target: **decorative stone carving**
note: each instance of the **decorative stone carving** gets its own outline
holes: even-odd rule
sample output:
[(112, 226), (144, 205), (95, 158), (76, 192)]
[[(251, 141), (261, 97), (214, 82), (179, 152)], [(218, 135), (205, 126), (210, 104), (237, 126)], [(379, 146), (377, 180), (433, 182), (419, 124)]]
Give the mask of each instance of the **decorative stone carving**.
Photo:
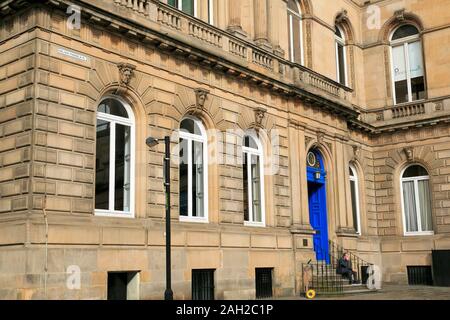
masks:
[(384, 112), (378, 112), (376, 115), (376, 120), (379, 121), (383, 121), (384, 119)]
[(128, 86), (129, 83), (134, 73), (134, 71), (136, 68), (136, 66), (131, 64), (125, 63), (120, 63), (117, 65), (119, 70), (120, 76), (120, 85), (124, 86)]
[(352, 147), (353, 151), (353, 155), (354, 159), (358, 159), (360, 156), (361, 151), (361, 147), (357, 145), (353, 145)]
[(208, 93), (209, 95), (209, 90), (198, 88), (199, 89), (195, 89), (196, 101), (196, 108), (201, 110), (202, 108), (203, 110), (207, 97)]
[(265, 115), (267, 111), (266, 109), (261, 107), (258, 107), (254, 109), (255, 117), (255, 123), (257, 127), (262, 127), (262, 122), (265, 117)]
[(414, 158), (414, 149), (411, 147), (407, 147), (403, 149), (403, 151), (405, 154), (408, 161), (412, 161)]
[(436, 102), (435, 105), (435, 111), (442, 111), (443, 109), (443, 105), (442, 101), (438, 101), (440, 102)]
[(348, 19), (348, 14), (347, 10), (341, 10), (343, 11), (339, 12), (336, 18), (336, 24), (340, 24), (344, 22), (344, 21)]
[(397, 20), (401, 22), (405, 21), (405, 10), (404, 8), (396, 11), (395, 11), (394, 15)]
[(317, 134), (317, 142), (322, 145), (323, 145), (324, 141), (324, 139), (325, 133), (322, 131), (318, 131)]

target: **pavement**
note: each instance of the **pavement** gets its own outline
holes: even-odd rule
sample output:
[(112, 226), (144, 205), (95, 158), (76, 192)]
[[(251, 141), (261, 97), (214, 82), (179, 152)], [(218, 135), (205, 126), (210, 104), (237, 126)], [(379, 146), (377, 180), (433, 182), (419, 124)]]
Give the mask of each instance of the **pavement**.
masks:
[[(417, 286), (399, 285), (387, 285), (385, 284), (380, 291), (357, 294), (350, 294), (335, 296), (317, 296), (314, 300), (450, 300), (450, 287)], [(285, 300), (304, 300), (307, 298), (299, 297), (290, 297)]]

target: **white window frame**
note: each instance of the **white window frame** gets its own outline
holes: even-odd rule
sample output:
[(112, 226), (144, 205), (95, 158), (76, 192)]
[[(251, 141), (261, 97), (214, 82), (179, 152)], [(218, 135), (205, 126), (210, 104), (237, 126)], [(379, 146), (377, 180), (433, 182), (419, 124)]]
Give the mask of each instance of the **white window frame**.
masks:
[(214, 25), (214, 0), (208, 0), (208, 18), (209, 24)]
[[(106, 121), (110, 123), (110, 144), (109, 191), (109, 208), (113, 210), (96, 209), (94, 208), (95, 215), (98, 216), (112, 217), (131, 218), (135, 218), (135, 139), (135, 120), (134, 113), (130, 105), (124, 100), (121, 97), (113, 95), (108, 95), (103, 98), (97, 107), (106, 99), (113, 99), (119, 101), (125, 109), (128, 115), (128, 119), (121, 117), (108, 114), (97, 111), (96, 119)], [(131, 140), (130, 145), (130, 211), (128, 212), (114, 210), (114, 200), (115, 190), (114, 186), (115, 178), (115, 170), (116, 124), (118, 124), (130, 127)]]
[[(356, 231), (358, 235), (361, 235), (361, 219), (360, 208), (359, 187), (358, 175), (354, 165), (350, 164), (349, 166), (352, 173), (353, 174), (349, 176), (350, 182), (354, 182), (355, 186), (355, 197), (357, 217), (357, 229)], [(351, 193), (351, 188), (350, 191)]]
[[(198, 18), (197, 9), (197, 1), (199, 0), (194, 0), (194, 17), (197, 18)], [(185, 0), (177, 0), (177, 9), (181, 11), (182, 11), (182, 2)]]
[[(242, 152), (247, 161), (247, 183), (248, 195), (247, 193), (248, 213), (249, 221), (244, 221), (244, 226), (259, 227), (266, 227), (265, 210), (265, 200), (264, 167), (264, 161), (263, 148), (260, 140), (251, 134), (246, 134), (242, 140), (244, 142), (246, 136), (251, 138), (257, 145), (258, 149), (251, 148), (242, 146)], [(253, 212), (253, 191), (252, 184), (251, 163), (251, 159), (252, 155), (259, 157), (260, 185), (260, 192), (261, 222), (254, 221)]]
[(345, 34), (340, 26), (335, 26), (340, 32), (342, 36), (343, 37), (338, 37), (335, 33), (334, 37), (335, 37), (336, 66), (337, 78), (337, 82), (340, 83), (340, 78), (341, 72), (339, 66), (340, 66), (339, 61), (339, 55), (338, 52), (339, 52), (338, 48), (340, 44), (343, 48), (344, 68), (344, 81), (345, 81), (344, 85), (348, 87), (347, 68), (347, 56), (345, 40)]
[(189, 133), (183, 130), (179, 130), (179, 138), (187, 141), (188, 167), (188, 186), (192, 185), (192, 167), (193, 163), (192, 158), (192, 141), (201, 142), (203, 145), (203, 202), (204, 200), (203, 206), (204, 210), (203, 217), (197, 217), (192, 215), (192, 188), (188, 188), (188, 216), (179, 215), (179, 220), (183, 222), (209, 223), (208, 212), (208, 146), (207, 135), (206, 131), (201, 121), (195, 117), (187, 115), (181, 120), (189, 119), (194, 121), (196, 125), (200, 128), (201, 136), (195, 134)]
[[(402, 178), (407, 169), (412, 166), (417, 166), (424, 167), (419, 164), (411, 164), (404, 168), (401, 173), (400, 186), (401, 199), (402, 215), (403, 227), (404, 235), (407, 236), (434, 235), (434, 231), (421, 231), (422, 226), (421, 219), (420, 205), (419, 194), (418, 182), (426, 180), (430, 183), (430, 179), (429, 175), (425, 176), (421, 176), (406, 178)], [(416, 209), (418, 229), (420, 231), (407, 231), (406, 222), (406, 217), (404, 200), (403, 187), (403, 182), (410, 182), (414, 182), (415, 205)]]
[[(397, 30), (406, 25), (401, 25), (393, 30), (390, 36), (390, 52), (391, 74), (391, 78), (393, 97), (394, 105), (397, 105), (396, 97), (395, 78), (395, 74), (393, 56), (393, 48), (403, 46), (405, 63), (406, 71), (406, 77), (408, 93), (408, 101), (401, 103), (407, 104), (413, 102), (418, 102), (423, 101), (426, 99), (413, 100), (412, 93), (411, 77), (410, 70), (409, 49), (409, 45), (416, 42), (420, 42), (421, 50), (423, 50), (422, 43), (419, 32), (415, 35), (410, 36), (395, 40), (391, 40)], [(422, 57), (422, 65), (424, 65), (423, 56)], [(425, 73), (424, 75), (424, 82), (425, 80)]]
[(289, 58), (291, 62), (295, 62), (294, 47), (293, 25), (293, 17), (291, 16), (295, 16), (299, 18), (300, 30), (299, 28), (300, 36), (300, 47), (301, 65), (304, 65), (303, 38), (303, 32), (302, 19), (301, 12), (302, 12), (299, 4), (297, 0), (295, 0), (295, 2), (298, 8), (298, 13), (293, 11), (289, 8), (286, 10), (288, 10), (289, 22), (289, 45), (290, 43), (289, 52)]

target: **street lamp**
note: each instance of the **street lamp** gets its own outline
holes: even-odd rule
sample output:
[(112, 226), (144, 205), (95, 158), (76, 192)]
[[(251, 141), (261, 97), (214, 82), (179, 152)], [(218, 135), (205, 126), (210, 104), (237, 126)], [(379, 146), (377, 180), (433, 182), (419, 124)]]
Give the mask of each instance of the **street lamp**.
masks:
[(173, 300), (173, 292), (171, 288), (171, 227), (170, 198), (170, 137), (165, 135), (164, 139), (158, 139), (151, 137), (146, 138), (146, 143), (149, 148), (152, 148), (159, 144), (160, 141), (164, 141), (165, 145), (164, 170), (165, 201), (165, 205), (166, 233), (166, 287), (164, 295), (165, 300)]

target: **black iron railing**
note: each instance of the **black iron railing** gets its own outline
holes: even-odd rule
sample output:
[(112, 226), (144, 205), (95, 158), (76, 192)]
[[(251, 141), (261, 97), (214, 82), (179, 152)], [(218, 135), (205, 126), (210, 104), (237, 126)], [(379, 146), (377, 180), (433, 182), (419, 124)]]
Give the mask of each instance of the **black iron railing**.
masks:
[(305, 264), (302, 264), (302, 286), (301, 291), (304, 295), (309, 289), (314, 289), (317, 294), (341, 294), (344, 290), (344, 286), (348, 281), (348, 279), (344, 279), (342, 275), (337, 273), (340, 258), (342, 257), (345, 252), (349, 253), (352, 268), (356, 273), (355, 280), (363, 284), (365, 284), (367, 280), (367, 268), (373, 264), (368, 262), (330, 240), (329, 243), (329, 263), (322, 261), (309, 262)]
[(349, 255), (352, 268), (356, 273), (356, 280), (364, 284), (366, 283), (368, 275), (367, 274), (367, 270), (369, 266), (373, 265), (373, 264), (363, 259), (351, 252), (347, 250), (330, 240), (329, 241), (329, 248), (330, 262), (335, 265), (337, 270), (339, 260), (344, 254), (346, 251)]
[(319, 294), (340, 294), (343, 290), (343, 284), (341, 275), (336, 274), (335, 268), (332, 264), (328, 264), (324, 261), (311, 262), (311, 261), (305, 264), (302, 264), (302, 274), (303, 276), (302, 281), (303, 287), (301, 292), (304, 293), (311, 289), (315, 290)]

